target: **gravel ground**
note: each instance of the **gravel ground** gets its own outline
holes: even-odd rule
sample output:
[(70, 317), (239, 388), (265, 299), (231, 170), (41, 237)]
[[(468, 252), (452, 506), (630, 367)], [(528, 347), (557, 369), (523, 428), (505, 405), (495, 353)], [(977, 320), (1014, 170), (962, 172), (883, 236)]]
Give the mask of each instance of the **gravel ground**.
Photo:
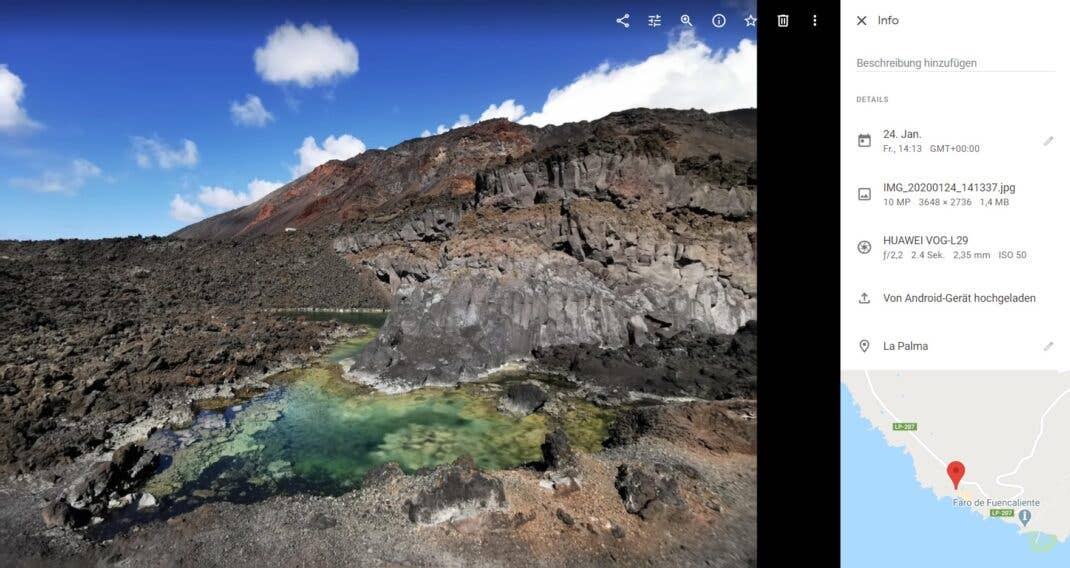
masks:
[[(406, 502), (428, 486), (433, 474), (401, 476), (336, 498), (303, 495), (275, 497), (253, 504), (212, 503), (167, 521), (143, 525), (108, 542), (91, 542), (72, 529), (45, 529), (38, 511), (51, 486), (37, 475), (11, 478), (0, 489), (0, 565), (228, 566), (249, 565), (292, 566), (576, 566), (599, 565), (650, 566), (753, 566), (756, 548), (756, 456), (739, 453), (720, 454), (646, 436), (634, 444), (578, 458), (579, 491), (553, 490), (539, 485), (544, 475), (532, 469), (516, 469), (491, 473), (502, 481), (509, 506), (460, 521), (423, 526), (408, 521)], [(645, 520), (626, 511), (612, 480), (621, 464), (667, 464), (676, 474), (687, 508), (668, 517)], [(562, 520), (559, 509), (572, 521), (571, 527)]]

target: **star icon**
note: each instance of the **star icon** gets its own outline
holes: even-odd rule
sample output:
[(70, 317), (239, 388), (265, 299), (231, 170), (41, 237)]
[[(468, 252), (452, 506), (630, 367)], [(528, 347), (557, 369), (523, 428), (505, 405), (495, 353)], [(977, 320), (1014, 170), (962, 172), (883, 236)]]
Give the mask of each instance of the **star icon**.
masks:
[(746, 27), (756, 27), (757, 18), (751, 14), (752, 15), (749, 15), (744, 19), (746, 23)]

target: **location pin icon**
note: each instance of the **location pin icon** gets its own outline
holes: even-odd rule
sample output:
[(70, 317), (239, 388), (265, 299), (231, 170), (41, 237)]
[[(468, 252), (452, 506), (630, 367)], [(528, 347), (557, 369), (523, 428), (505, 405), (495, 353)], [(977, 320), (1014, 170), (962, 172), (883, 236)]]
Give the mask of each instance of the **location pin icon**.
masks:
[(860, 348), (863, 353), (867, 352), (869, 347), (870, 347), (870, 343), (869, 340), (864, 339), (859, 342), (859, 346)]
[(1019, 519), (1023, 526), (1023, 527), (1027, 526), (1031, 518), (1031, 511), (1027, 509), (1023, 509), (1019, 511)]

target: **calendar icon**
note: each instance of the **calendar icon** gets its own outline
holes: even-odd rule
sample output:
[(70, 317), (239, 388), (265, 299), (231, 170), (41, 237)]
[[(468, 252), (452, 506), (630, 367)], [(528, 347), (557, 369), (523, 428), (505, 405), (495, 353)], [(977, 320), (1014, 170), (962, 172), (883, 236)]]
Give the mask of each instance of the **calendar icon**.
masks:
[(858, 134), (858, 146), (863, 148), (867, 148), (871, 146), (871, 134)]

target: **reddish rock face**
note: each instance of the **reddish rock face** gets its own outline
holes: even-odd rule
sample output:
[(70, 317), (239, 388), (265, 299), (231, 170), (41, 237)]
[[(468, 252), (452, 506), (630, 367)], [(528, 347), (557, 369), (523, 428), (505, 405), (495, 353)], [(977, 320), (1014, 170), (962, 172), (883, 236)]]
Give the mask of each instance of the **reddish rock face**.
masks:
[(253, 222), (246, 226), (246, 230), (253, 226), (270, 218), (275, 213), (275, 206), (271, 203), (267, 203), (262, 206)]
[(286, 227), (307, 228), (383, 215), (406, 209), (416, 202), (437, 198), (464, 200), (475, 195), (475, 173), (504, 161), (509, 157), (522, 155), (532, 148), (540, 132), (538, 128), (521, 126), (498, 118), (433, 137), (410, 140), (388, 150), (371, 150), (345, 161), (333, 160), (318, 167), (253, 204), (212, 217), (176, 232), (175, 236), (194, 239), (242, 238), (280, 232)]

